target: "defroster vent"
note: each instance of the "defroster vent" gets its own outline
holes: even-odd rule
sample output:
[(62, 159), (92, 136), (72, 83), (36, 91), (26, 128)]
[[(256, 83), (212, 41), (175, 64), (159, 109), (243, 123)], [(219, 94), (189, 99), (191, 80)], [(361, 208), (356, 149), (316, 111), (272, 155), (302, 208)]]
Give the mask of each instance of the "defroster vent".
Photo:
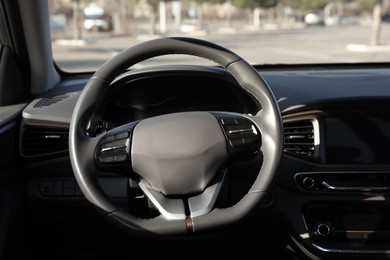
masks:
[(314, 129), (312, 121), (306, 121), (284, 122), (284, 152), (290, 153), (298, 155), (309, 156), (313, 156), (315, 152), (315, 136)]
[(38, 103), (34, 105), (34, 108), (45, 107), (55, 104), (71, 96), (69, 95), (71, 94), (62, 94), (64, 95), (59, 95), (50, 97), (42, 98)]
[(21, 144), (21, 154), (26, 157), (32, 157), (59, 154), (68, 152), (68, 136), (69, 136), (67, 128), (56, 128), (37, 126), (25, 126), (22, 131)]

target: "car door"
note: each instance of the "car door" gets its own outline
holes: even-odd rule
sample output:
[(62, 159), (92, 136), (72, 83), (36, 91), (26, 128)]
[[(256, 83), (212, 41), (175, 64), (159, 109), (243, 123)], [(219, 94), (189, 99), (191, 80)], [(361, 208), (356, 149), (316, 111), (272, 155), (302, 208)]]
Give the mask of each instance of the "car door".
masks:
[(24, 190), (23, 183), (23, 177), (19, 168), (19, 127), (22, 111), (28, 99), (29, 94), (29, 81), (30, 73), (28, 69), (28, 56), (26, 53), (25, 43), (17, 1), (11, 1), (1, 0), (0, 5), (0, 109), (0, 206), (0, 259), (8, 259), (9, 254), (13, 257), (20, 255), (19, 253), (11, 252), (16, 240), (22, 241), (19, 236), (19, 230), (23, 230), (23, 217), (22, 210), (26, 207), (23, 207)]

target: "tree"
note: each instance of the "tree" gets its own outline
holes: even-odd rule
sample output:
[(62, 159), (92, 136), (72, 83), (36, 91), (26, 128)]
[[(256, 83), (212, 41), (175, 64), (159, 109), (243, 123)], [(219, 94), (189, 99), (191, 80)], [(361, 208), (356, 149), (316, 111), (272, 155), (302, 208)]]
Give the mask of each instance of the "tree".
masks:
[(76, 40), (80, 40), (82, 39), (82, 35), (81, 18), (82, 18), (81, 13), (81, 9), (80, 0), (72, 0), (73, 17), (73, 21), (74, 33), (73, 38)]
[(378, 0), (377, 0), (373, 8), (372, 15), (373, 13), (373, 22), (370, 39), (370, 44), (374, 46), (379, 45), (380, 43), (380, 35), (382, 19), (381, 20), (382, 12), (382, 1)]
[(372, 23), (372, 27), (369, 41), (370, 45), (375, 46), (380, 44), (381, 27), (382, 21), (382, 17), (383, 1), (381, 0), (358, 0), (357, 2), (359, 10), (362, 12), (371, 12), (373, 20)]
[(151, 7), (150, 25), (150, 29), (149, 30), (152, 35), (156, 34), (156, 30), (157, 14), (159, 4), (160, 0), (148, 0), (148, 2)]
[(333, 1), (327, 0), (281, 0), (281, 3), (285, 5), (289, 6), (295, 9), (308, 10), (320, 10), (324, 8), (326, 4)]
[(260, 8), (263, 8), (268, 9), (274, 7), (278, 4), (278, 0), (233, 0), (234, 5), (235, 5), (241, 8), (246, 9), (246, 8), (251, 10), (253, 15), (253, 23), (256, 27), (260, 25)]
[(372, 12), (376, 2), (376, 0), (357, 0), (356, 2), (358, 10), (361, 12)]
[(268, 8), (274, 7), (278, 4), (278, 0), (233, 0), (234, 5), (235, 5), (242, 8), (248, 8), (253, 9), (257, 7), (269, 9)]
[[(195, 2), (196, 13), (196, 17), (201, 27), (203, 27), (204, 20), (203, 5), (205, 3), (214, 4), (226, 2), (225, 0), (193, 0), (193, 2)], [(230, 0), (226, 0), (228, 1)]]
[(119, 9), (120, 25), (122, 33), (130, 33), (131, 31), (130, 22), (129, 7), (132, 3), (133, 5), (132, 1), (126, 0), (119, 0)]
[(111, 1), (108, 1), (104, 2), (104, 7), (111, 16), (113, 24), (113, 29), (115, 33), (120, 34), (130, 34), (131, 32), (131, 9), (135, 2), (135, 0), (115, 0)]

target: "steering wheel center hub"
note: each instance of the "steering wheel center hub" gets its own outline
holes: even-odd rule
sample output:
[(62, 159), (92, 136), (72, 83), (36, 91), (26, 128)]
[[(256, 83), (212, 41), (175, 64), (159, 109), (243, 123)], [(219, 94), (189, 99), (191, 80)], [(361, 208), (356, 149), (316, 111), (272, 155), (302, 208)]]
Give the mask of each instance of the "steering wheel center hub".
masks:
[(143, 120), (135, 127), (133, 135), (131, 154), (133, 170), (148, 182), (154, 188), (160, 191), (165, 195), (178, 195), (193, 194), (202, 192), (224, 162), (228, 159), (228, 154), (225, 137), (217, 119), (209, 113), (205, 112), (180, 113), (169, 114)]

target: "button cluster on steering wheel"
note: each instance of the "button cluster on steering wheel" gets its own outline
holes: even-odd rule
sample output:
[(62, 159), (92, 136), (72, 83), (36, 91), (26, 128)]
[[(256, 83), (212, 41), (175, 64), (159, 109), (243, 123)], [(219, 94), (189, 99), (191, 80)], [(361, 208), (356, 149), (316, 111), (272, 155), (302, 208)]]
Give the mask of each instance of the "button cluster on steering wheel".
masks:
[(246, 154), (255, 153), (260, 149), (261, 145), (261, 135), (259, 131), (251, 120), (243, 117), (233, 117), (225, 115), (215, 115), (218, 119), (224, 131), (225, 136), (227, 140), (228, 144), (229, 155), (234, 156)]

